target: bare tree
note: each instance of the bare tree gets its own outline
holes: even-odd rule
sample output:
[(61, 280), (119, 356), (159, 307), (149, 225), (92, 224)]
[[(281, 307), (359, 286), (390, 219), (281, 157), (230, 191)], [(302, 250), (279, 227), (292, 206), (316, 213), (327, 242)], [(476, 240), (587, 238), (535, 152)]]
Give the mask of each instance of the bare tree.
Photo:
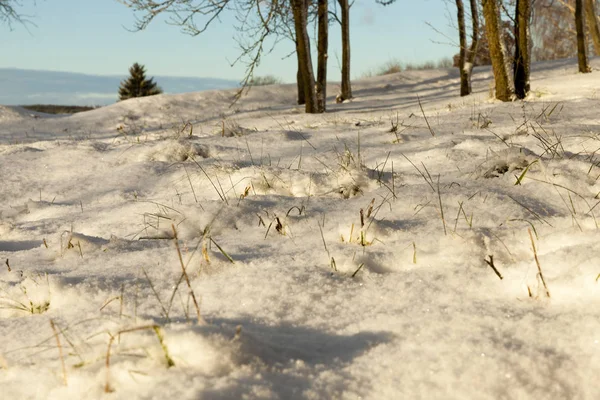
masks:
[(0, 21), (8, 26), (12, 31), (14, 23), (24, 25), (31, 24), (27, 17), (18, 11), (18, 8), (22, 6), (21, 0), (0, 0)]
[(466, 69), (466, 62), (467, 42), (465, 21), (464, 12), (464, 5), (462, 0), (456, 0), (459, 37), (459, 62), (458, 67), (459, 67), (461, 87), (460, 88), (460, 95), (465, 96), (471, 94), (471, 87), (467, 70)]
[[(532, 4), (532, 26), (531, 30), (532, 38), (532, 58), (536, 60), (544, 60), (577, 57), (577, 36), (575, 12), (575, 0), (534, 0)], [(598, 25), (598, 16), (596, 12), (597, 0), (583, 0), (583, 7), (584, 21), (587, 28), (586, 33), (586, 51), (592, 51), (591, 43), (596, 54), (600, 56), (600, 29)]]
[(298, 59), (300, 73), (303, 81), (305, 105), (305, 111), (308, 113), (319, 113), (317, 102), (317, 98), (315, 88), (315, 81), (310, 50), (310, 43), (307, 26), (308, 18), (308, 12), (309, 0), (290, 0), (292, 8), (296, 38), (296, 51)]
[[(238, 28), (240, 34), (237, 40), (242, 52), (238, 59), (243, 59), (247, 65), (246, 78), (241, 82), (245, 83), (250, 78), (262, 55), (264, 42), (267, 36), (276, 37), (273, 45), (267, 52), (272, 51), (277, 43), (282, 39), (288, 39), (294, 42), (296, 49), (297, 43), (294, 25), (294, 17), (290, 1), (273, 0), (269, 2), (261, 3), (248, 2), (238, 5), (238, 12), (244, 10), (244, 18), (237, 17), (240, 24)], [(300, 60), (297, 56), (297, 72), (296, 76), (297, 90), (297, 103), (301, 105), (305, 104), (304, 81), (302, 76)], [(309, 13), (307, 24), (312, 22), (310, 18), (314, 17), (314, 13)]]
[(327, 75), (328, 43), (328, 27), (329, 23), (328, 4), (328, 0), (317, 0), (318, 30), (318, 37), (317, 41), (318, 53), (317, 78), (316, 86), (317, 110), (320, 113), (325, 112), (326, 108), (326, 97)]
[[(311, 113), (323, 112), (325, 101), (319, 108), (315, 86), (315, 79), (312, 64), (308, 31), (309, 11), (311, 0), (274, 0), (265, 2), (250, 0), (243, 2), (235, 2), (231, 0), (117, 0), (133, 9), (138, 16), (135, 26), (137, 30), (145, 29), (158, 15), (165, 14), (169, 23), (181, 27), (183, 32), (195, 36), (204, 32), (213, 21), (217, 19), (226, 10), (235, 8), (238, 12), (239, 29), (246, 40), (240, 40), (241, 54), (234, 63), (244, 60), (247, 64), (246, 75), (242, 82), (242, 87), (236, 97), (236, 101), (242, 94), (244, 89), (252, 79), (255, 67), (259, 64), (262, 55), (272, 49), (265, 49), (266, 38), (278, 35), (287, 30), (287, 37), (293, 36), (296, 46), (296, 52), (298, 59), (298, 73), (299, 103), (304, 101), (306, 112)], [(320, 70), (319, 95), (325, 97), (326, 69)], [(323, 57), (320, 63), (322, 67), (326, 61), (327, 46), (319, 45)], [(325, 45), (327, 40), (327, 30), (321, 30)], [(327, 8), (325, 3), (325, 20), (327, 20)], [(253, 14), (258, 21), (252, 19)], [(293, 24), (293, 30), (289, 29)]]
[(575, 7), (575, 21), (577, 36), (577, 50), (578, 58), (579, 72), (584, 73), (591, 72), (588, 61), (585, 37), (585, 15), (583, 4), (583, 0), (576, 0)]
[[(265, 4), (257, 3), (239, 3), (237, 10), (237, 19), (239, 24), (236, 28), (238, 32), (238, 36), (236, 40), (240, 48), (240, 54), (232, 64), (240, 62), (246, 64), (246, 72), (242, 82), (242, 89), (236, 94), (236, 101), (243, 93), (245, 88), (254, 78), (254, 70), (260, 63), (263, 54), (272, 52), (278, 40), (273, 44), (270, 48), (265, 49), (265, 43), (268, 36), (273, 32), (279, 32), (280, 26), (286, 22), (281, 20), (282, 12), (277, 1)], [(280, 35), (276, 35), (278, 39)]]
[(485, 19), (486, 33), (489, 45), (489, 49), (495, 81), (495, 95), (497, 99), (504, 101), (511, 101), (513, 93), (513, 84), (511, 75), (509, 72), (506, 50), (501, 38), (500, 8), (497, 0), (482, 0), (483, 10), (483, 14)]
[[(304, 104), (306, 113), (325, 113), (326, 103), (328, 32), (329, 14), (327, 0), (318, 0), (316, 4), (316, 10), (309, 8), (312, 4), (311, 0), (289, 0), (289, 2), (282, 2), (282, 4), (289, 4), (291, 11), (292, 21), (289, 21), (288, 26), (293, 25), (292, 36), (296, 46), (296, 53), (298, 64), (297, 78), (298, 98), (298, 104)], [(317, 64), (317, 79), (315, 79), (310, 48), (310, 38), (308, 34), (308, 23), (316, 16), (318, 29), (317, 38), (318, 57)]]
[[(306, 104), (306, 96), (304, 86), (304, 80), (302, 74), (302, 65), (301, 61), (299, 57), (296, 57), (298, 66), (297, 69), (297, 89), (298, 95), (297, 102), (300, 106)], [(297, 42), (296, 45), (297, 47)]]
[[(273, 48), (280, 38), (286, 38), (294, 42), (296, 49), (297, 43), (294, 21), (294, 14), (293, 16), (291, 1), (273, 0), (265, 3), (274, 12), (276, 17), (272, 19), (272, 23), (266, 26), (262, 18), (254, 25), (253, 29), (247, 29), (243, 30), (243, 38), (255, 38), (269, 35), (277, 38), (273, 46)], [(304, 80), (301, 71), (301, 61), (296, 54), (297, 64), (297, 72), (296, 76), (297, 90), (297, 102), (300, 106), (305, 104)], [(307, 24), (310, 24), (314, 18), (314, 13), (309, 13), (307, 19)], [(249, 8), (254, 7), (254, 2), (246, 3)], [(249, 64), (254, 64), (254, 57), (247, 57), (250, 59)], [(295, 51), (289, 55), (297, 53)]]
[(586, 17), (588, 29), (593, 42), (596, 55), (600, 55), (600, 30), (598, 24), (598, 20), (595, 7), (595, 0), (584, 0), (584, 12)]
[(556, 0), (536, 0), (533, 5), (532, 36), (532, 57), (536, 60), (549, 60), (572, 57), (576, 56), (576, 37), (573, 13), (562, 3)]
[(525, 98), (530, 89), (530, 30), (531, 0), (516, 0), (515, 11), (515, 54), (513, 63), (515, 91), (516, 97), (520, 99)]
[(467, 60), (469, 71), (469, 84), (471, 79), (472, 69), (474, 67), (479, 45), (480, 37), (480, 31), (479, 10), (477, 4), (477, 0), (470, 0), (471, 21), (472, 27), (472, 31), (471, 46), (467, 55)]
[(352, 98), (351, 82), (350, 77), (351, 56), (350, 55), (350, 7), (349, 0), (338, 0), (341, 13), (341, 18), (340, 23), (341, 27), (342, 47), (342, 51), (341, 92), (335, 101), (341, 102)]
[(476, 0), (470, 0), (471, 13), (472, 33), (471, 46), (467, 50), (467, 40), (465, 18), (464, 5), (462, 0), (456, 0), (460, 47), (459, 58), (459, 66), (461, 81), (460, 95), (465, 96), (471, 93), (471, 78), (479, 41), (479, 23), (478, 10)]
[[(147, 0), (116, 0), (132, 9), (136, 14), (137, 19), (135, 26), (135, 30), (144, 30), (158, 15), (166, 15), (168, 19), (168, 23), (173, 25), (180, 26), (183, 32), (193, 36), (197, 36), (205, 31), (213, 21), (218, 19), (227, 8), (231, 0), (165, 0), (161, 1)], [(197, 19), (203, 20), (198, 24)]]

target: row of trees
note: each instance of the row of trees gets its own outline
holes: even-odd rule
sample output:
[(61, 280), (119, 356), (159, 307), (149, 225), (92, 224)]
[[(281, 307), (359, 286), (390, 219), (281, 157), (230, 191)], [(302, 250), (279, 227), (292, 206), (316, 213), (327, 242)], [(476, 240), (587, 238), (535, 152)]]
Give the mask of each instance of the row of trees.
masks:
[[(145, 29), (158, 15), (168, 15), (170, 23), (180, 26), (187, 34), (198, 35), (204, 32), (212, 22), (227, 10), (234, 9), (238, 12), (239, 29), (244, 39), (240, 40), (241, 54), (237, 61), (247, 62), (247, 73), (243, 82), (244, 88), (252, 79), (255, 67), (260, 63), (261, 56), (273, 49), (265, 47), (268, 39), (279, 40), (289, 39), (294, 41), (298, 65), (297, 79), (299, 104), (304, 104), (307, 113), (320, 113), (326, 111), (326, 101), (328, 33), (330, 22), (339, 22), (342, 33), (342, 67), (341, 92), (337, 99), (342, 101), (352, 97), (350, 76), (350, 3), (346, 0), (302, 0), (119, 0), (133, 9), (138, 18), (136, 29)], [(558, 33), (576, 38), (580, 72), (589, 72), (590, 68), (587, 60), (586, 21), (598, 55), (600, 52), (600, 38), (594, 0), (469, 0), (469, 9), (467, 13), (463, 0), (455, 0), (460, 51), (458, 58), (461, 81), (460, 95), (471, 94), (471, 76), (482, 45), (492, 66), (495, 79), (495, 94), (498, 99), (509, 102), (513, 97), (523, 99), (530, 90), (531, 30), (532, 21), (538, 26), (542, 45), (551, 45), (543, 41), (555, 40)], [(316, 25), (317, 69), (315, 76), (311, 54), (311, 41), (308, 33), (310, 24)], [(379, 4), (390, 5), (397, 0), (374, 0)], [(467, 25), (471, 28), (471, 41), (468, 45)], [(576, 32), (571, 35), (570, 28), (573, 24)], [(468, 24), (465, 18), (466, 14), (471, 16)], [(197, 25), (197, 19), (203, 20), (201, 24)]]
[[(510, 0), (507, 5), (515, 7), (511, 17), (514, 25), (514, 53), (511, 58), (506, 49), (502, 27), (501, 10), (506, 11), (507, 4), (498, 0), (482, 0), (483, 15), (485, 20), (485, 29), (495, 81), (495, 88), (496, 98), (503, 101), (510, 101), (514, 96), (520, 99), (524, 99), (530, 89), (531, 38), (530, 27), (532, 19), (532, 8), (539, 10), (538, 20), (544, 22), (548, 20), (547, 11), (554, 8), (553, 0)], [(588, 17), (589, 31), (592, 37), (598, 36), (598, 23), (593, 0), (575, 0), (572, 19), (575, 23), (579, 71), (583, 73), (591, 72), (588, 60), (586, 39), (585, 18)], [(461, 72), (461, 87), (465, 85), (463, 80), (469, 80), (471, 71), (467, 61), (459, 67), (466, 72)], [(565, 0), (555, 0), (568, 9), (571, 5)], [(461, 0), (456, 0), (457, 6), (460, 10)], [(459, 11), (458, 16), (459, 21), (464, 18)], [(477, 10), (472, 8), (471, 13), (476, 14)], [(600, 55), (600, 46), (596, 50)], [(600, 45), (600, 34), (597, 41)], [(461, 43), (461, 52), (463, 47)]]
[[(534, 31), (532, 56), (536, 59), (540, 59), (576, 57), (577, 42), (575, 18), (576, 8), (575, 0), (534, 0), (534, 11), (532, 21), (532, 26)], [(582, 10), (585, 15), (585, 23), (587, 27), (589, 42), (592, 46), (588, 46), (588, 50), (592, 50), (600, 56), (600, 32), (598, 28), (598, 21), (595, 8), (597, 0), (584, 0)]]
[[(304, 104), (307, 113), (323, 113), (326, 109), (326, 92), (329, 24), (333, 21), (340, 23), (342, 36), (342, 67), (341, 92), (337, 98), (342, 101), (352, 97), (350, 77), (350, 0), (307, 0), (118, 0), (133, 10), (137, 18), (136, 29), (143, 30), (160, 15), (166, 15), (169, 23), (180, 26), (185, 33), (196, 36), (202, 33), (226, 11), (236, 10), (241, 52), (236, 62), (247, 62), (246, 75), (242, 83), (244, 88), (252, 81), (255, 69), (264, 54), (270, 52), (279, 41), (288, 39), (294, 41), (298, 65), (297, 79), (299, 104)], [(461, 80), (461, 96), (471, 93), (471, 76), (481, 48), (488, 52), (495, 78), (496, 98), (507, 102), (514, 97), (524, 98), (529, 90), (529, 75), (532, 45), (530, 27), (533, 22), (543, 49), (551, 46), (556, 54), (567, 37), (576, 38), (579, 72), (590, 72), (587, 55), (586, 24), (597, 54), (600, 54), (600, 36), (594, 0), (469, 0), (469, 8), (471, 31), (471, 45), (467, 43), (467, 25), (463, 0), (454, 0), (456, 4), (460, 52), (458, 58)], [(19, 5), (18, 0), (0, 0), (0, 19), (9, 24), (16, 21), (22, 22), (21, 16), (15, 11), (14, 4)], [(311, 54), (311, 43), (308, 31), (311, 24), (316, 24), (317, 72), (315, 76)], [(374, 0), (383, 5), (390, 5), (397, 0)], [(512, 55), (507, 49), (512, 44)]]
[[(577, 57), (579, 52), (582, 72), (590, 71), (587, 62), (587, 53), (595, 52), (596, 55), (600, 55), (600, 34), (594, 0), (583, 0), (580, 10), (584, 15), (576, 14), (576, 0), (539, 0), (521, 1), (513, 0), (498, 3), (501, 16), (500, 21), (501, 42), (505, 47), (505, 56), (509, 63), (508, 76), (512, 73), (516, 98), (523, 98), (529, 89), (526, 79), (529, 60), (549, 60), (563, 58)], [(471, 2), (472, 28), (481, 24), (480, 29), (484, 34), (479, 36), (477, 30), (473, 28), (471, 47), (466, 49), (466, 34), (464, 26), (464, 8), (461, 1), (453, 0), (444, 0), (449, 4), (456, 4), (458, 12), (458, 28), (461, 41), (460, 47), (473, 56), (466, 61), (467, 73), (461, 68), (461, 73), (468, 78), (471, 66), (492, 64), (487, 33), (486, 19), (478, 15), (477, 2)], [(470, 92), (468, 80), (464, 80), (460, 91), (463, 95)], [(454, 65), (457, 67), (465, 65), (459, 55), (455, 56)], [(576, 21), (580, 21), (578, 29)], [(514, 68), (510, 70), (511, 63)], [(580, 33), (578, 38), (577, 29)]]
[[(262, 56), (272, 50), (267, 43), (290, 39), (295, 43), (298, 69), (297, 76), (299, 104), (304, 104), (307, 113), (320, 113), (326, 110), (326, 92), (329, 24), (333, 19), (341, 24), (342, 40), (342, 90), (338, 97), (342, 101), (352, 97), (350, 78), (350, 5), (348, 0), (337, 0), (331, 8), (328, 0), (269, 0), (265, 1), (241, 0), (119, 0), (124, 4), (133, 9), (138, 18), (136, 29), (143, 30), (160, 15), (166, 15), (169, 23), (180, 26), (185, 33), (196, 36), (204, 32), (213, 21), (226, 11), (233, 10), (237, 11), (238, 30), (241, 34), (239, 42), (241, 49), (241, 56), (235, 62), (247, 62), (246, 75), (242, 83), (244, 88), (252, 80), (255, 67), (259, 64)], [(309, 29), (310, 24), (317, 24), (317, 63), (316, 76), (313, 67)], [(239, 91), (238, 97), (243, 93)]]

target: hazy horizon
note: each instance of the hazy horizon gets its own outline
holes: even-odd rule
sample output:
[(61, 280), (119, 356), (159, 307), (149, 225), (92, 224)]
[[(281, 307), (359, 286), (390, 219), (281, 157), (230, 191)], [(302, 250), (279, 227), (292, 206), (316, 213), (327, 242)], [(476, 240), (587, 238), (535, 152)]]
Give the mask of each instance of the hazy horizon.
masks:
[[(121, 81), (126, 78), (127, 74), (115, 75), (88, 74), (64, 71), (39, 70), (15, 68), (0, 68), (0, 105), (21, 105), (46, 104), (88, 106), (108, 105), (118, 101), (118, 88)], [(206, 77), (195, 77), (167, 76), (147, 74), (147, 78), (152, 76), (164, 92), (171, 94), (238, 87), (239, 82), (234, 80)]]
[[(2, 39), (4, 57), (0, 58), (0, 68), (11, 67), (100, 74), (124, 74), (135, 60), (146, 65), (150, 74), (166, 77), (172, 73), (179, 76), (206, 76), (240, 81), (246, 73), (245, 59), (235, 63), (241, 53), (240, 46), (247, 39), (236, 28), (239, 24), (236, 10), (224, 10), (203, 34), (195, 37), (182, 33), (179, 27), (167, 24), (168, 15), (159, 16), (145, 31), (133, 32), (137, 15), (129, 8), (115, 1), (91, 2), (75, 0), (25, 2), (17, 10), (32, 23), (24, 26), (15, 25), (13, 30), (1, 25), (5, 30)], [(351, 15), (352, 77), (359, 76), (391, 60), (399, 60), (406, 63), (418, 63), (451, 57), (459, 51), (458, 43), (448, 44), (446, 38), (451, 37), (458, 41), (458, 34), (454, 26), (455, 14), (454, 7), (443, 0), (424, 0), (385, 7), (371, 1), (353, 2)], [(294, 41), (288, 39), (279, 41), (272, 35), (265, 43), (265, 49), (273, 50), (264, 53), (254, 73), (259, 76), (272, 74), (285, 81), (291, 82), (296, 78), (297, 58), (288, 56), (296, 51)], [(332, 80), (340, 80), (341, 40), (341, 29), (333, 23), (330, 29), (328, 75)]]

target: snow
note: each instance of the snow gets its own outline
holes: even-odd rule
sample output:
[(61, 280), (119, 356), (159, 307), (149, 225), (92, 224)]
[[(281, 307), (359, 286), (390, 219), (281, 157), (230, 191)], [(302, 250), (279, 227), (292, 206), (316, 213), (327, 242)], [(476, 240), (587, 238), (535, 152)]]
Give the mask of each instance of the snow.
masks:
[[(460, 99), (457, 70), (412, 71), (353, 82), (354, 100), (338, 104), (331, 101), (325, 115), (307, 115), (295, 102), (295, 85), (257, 87), (231, 108), (234, 90), (202, 92), (134, 99), (71, 116), (49, 116), (13, 107), (0, 107), (0, 336), (0, 397), (10, 399), (178, 398), (182, 399), (467, 398), (599, 398), (600, 348), (600, 233), (598, 229), (600, 122), (598, 114), (599, 73), (580, 75), (573, 59), (534, 65), (531, 93), (524, 102), (503, 103), (489, 99), (490, 68), (474, 68), (473, 95)], [(199, 324), (174, 241), (175, 226), (179, 249), (204, 322)], [(531, 237), (550, 296), (546, 295), (534, 256)], [(497, 267), (501, 280), (485, 260)]]

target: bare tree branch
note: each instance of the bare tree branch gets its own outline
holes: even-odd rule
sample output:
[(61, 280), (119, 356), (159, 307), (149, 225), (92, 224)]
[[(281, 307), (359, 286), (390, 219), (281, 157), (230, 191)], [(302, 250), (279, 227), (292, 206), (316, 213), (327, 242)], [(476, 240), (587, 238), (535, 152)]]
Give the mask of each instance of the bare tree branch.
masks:
[[(23, 0), (0, 0), (0, 22), (7, 25), (11, 31), (16, 23), (24, 26), (31, 25), (36, 25), (28, 18), (32, 17), (23, 14), (18, 11), (19, 7), (23, 7)], [(33, 2), (35, 6), (35, 0)]]

